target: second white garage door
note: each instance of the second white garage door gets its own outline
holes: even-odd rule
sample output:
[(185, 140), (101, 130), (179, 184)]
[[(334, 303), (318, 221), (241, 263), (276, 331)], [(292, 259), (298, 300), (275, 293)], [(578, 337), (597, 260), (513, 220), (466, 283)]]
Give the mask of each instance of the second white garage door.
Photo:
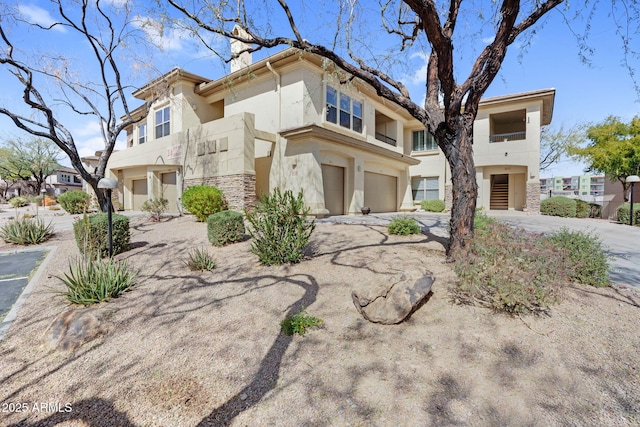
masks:
[(397, 177), (369, 172), (365, 172), (364, 195), (364, 204), (371, 208), (371, 213), (382, 212), (397, 212)]

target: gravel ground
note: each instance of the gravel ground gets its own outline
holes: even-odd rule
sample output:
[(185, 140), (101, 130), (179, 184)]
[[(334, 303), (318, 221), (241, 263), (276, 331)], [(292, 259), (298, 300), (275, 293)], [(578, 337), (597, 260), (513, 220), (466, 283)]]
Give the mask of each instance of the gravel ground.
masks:
[[(494, 314), (484, 308), (452, 305), (447, 290), (455, 279), (449, 264), (444, 263), (443, 238), (431, 234), (407, 237), (390, 236), (381, 226), (319, 224), (313, 236), (310, 258), (295, 266), (261, 267), (246, 241), (222, 248), (208, 246), (205, 224), (195, 222), (191, 216), (154, 223), (132, 220), (132, 250), (119, 255), (139, 270), (140, 284), (124, 296), (93, 308), (108, 328), (108, 333), (74, 351), (52, 350), (45, 342), (45, 331), (55, 316), (71, 307), (55, 292), (63, 289), (58, 278), (78, 253), (71, 231), (62, 231), (46, 244), (57, 246), (55, 262), (50, 262), (0, 346), (0, 426), (396, 426), (400, 425), (537, 426), (560, 425), (627, 426), (640, 425), (640, 337), (637, 331), (640, 318), (640, 295), (627, 288), (595, 289), (576, 285), (566, 288), (563, 303), (553, 308), (550, 316), (520, 318)], [(418, 268), (429, 270), (436, 276), (432, 297), (403, 324), (390, 326), (372, 324), (360, 318), (351, 300), (352, 289), (386, 281), (401, 271)], [(279, 332), (281, 319), (302, 307), (324, 320), (324, 326), (303, 336), (288, 337)], [(182, 263), (188, 249), (205, 246), (218, 260), (215, 272), (193, 273)]]

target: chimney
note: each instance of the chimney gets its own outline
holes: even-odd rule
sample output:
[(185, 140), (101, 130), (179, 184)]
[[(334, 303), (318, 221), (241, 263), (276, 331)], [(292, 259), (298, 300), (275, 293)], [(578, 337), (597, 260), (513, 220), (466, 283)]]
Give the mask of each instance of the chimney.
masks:
[[(230, 64), (230, 69), (232, 73), (248, 66), (252, 64), (252, 56), (250, 52), (242, 52), (242, 51), (251, 47), (251, 45), (235, 39), (231, 39), (231, 51), (233, 58)], [(250, 37), (246, 31), (236, 24), (233, 30), (234, 35), (247, 39)]]

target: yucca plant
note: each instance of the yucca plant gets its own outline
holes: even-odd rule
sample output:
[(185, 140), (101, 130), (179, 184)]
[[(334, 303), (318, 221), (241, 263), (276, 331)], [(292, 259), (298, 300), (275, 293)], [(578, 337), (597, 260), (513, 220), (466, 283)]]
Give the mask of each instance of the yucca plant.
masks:
[(118, 261), (111, 258), (94, 260), (86, 257), (81, 257), (69, 262), (69, 273), (65, 273), (62, 277), (56, 276), (67, 286), (67, 291), (62, 293), (72, 304), (87, 305), (107, 301), (112, 298), (117, 298), (136, 284), (137, 273), (131, 269), (126, 261)]
[(213, 257), (206, 249), (202, 248), (192, 248), (188, 253), (188, 257), (184, 262), (191, 270), (198, 271), (211, 271), (215, 269), (216, 265), (215, 261)]
[(40, 219), (26, 218), (24, 217), (11, 220), (6, 224), (0, 228), (0, 237), (7, 242), (22, 245), (40, 244), (47, 240), (55, 233), (51, 222), (45, 225), (44, 220)]

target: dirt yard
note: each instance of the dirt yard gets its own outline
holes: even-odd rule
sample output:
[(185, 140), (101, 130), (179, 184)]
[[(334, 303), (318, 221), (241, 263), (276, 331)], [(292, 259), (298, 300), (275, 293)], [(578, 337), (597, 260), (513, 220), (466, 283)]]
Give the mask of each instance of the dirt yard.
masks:
[[(263, 267), (249, 251), (250, 241), (213, 249), (206, 240), (206, 225), (184, 216), (157, 223), (140, 220), (132, 221), (132, 250), (119, 255), (139, 270), (139, 285), (124, 296), (94, 308), (109, 330), (106, 334), (74, 351), (52, 350), (45, 341), (45, 331), (57, 315), (70, 308), (65, 299), (55, 293), (63, 288), (56, 276), (68, 271), (68, 259), (79, 255), (71, 231), (61, 232), (46, 244), (58, 249), (0, 346), (0, 424), (4, 426), (400, 426), (640, 426), (640, 297), (629, 289), (573, 287), (566, 289), (563, 303), (553, 308), (550, 316), (521, 318), (495, 314), (483, 308), (452, 305), (447, 291), (456, 278), (444, 260), (443, 241), (431, 235), (404, 237), (390, 236), (383, 227), (319, 224), (312, 239), (312, 256), (297, 266)], [(351, 290), (385, 281), (399, 272), (418, 268), (430, 271), (436, 278), (430, 299), (403, 324), (385, 327), (362, 320), (352, 303)], [(304, 306), (310, 314), (324, 319), (324, 327), (302, 336), (287, 337), (279, 332), (281, 319)], [(214, 272), (200, 273), (189, 271), (182, 262), (190, 248), (207, 246), (219, 264)], [(5, 243), (0, 250), (15, 249)]]

